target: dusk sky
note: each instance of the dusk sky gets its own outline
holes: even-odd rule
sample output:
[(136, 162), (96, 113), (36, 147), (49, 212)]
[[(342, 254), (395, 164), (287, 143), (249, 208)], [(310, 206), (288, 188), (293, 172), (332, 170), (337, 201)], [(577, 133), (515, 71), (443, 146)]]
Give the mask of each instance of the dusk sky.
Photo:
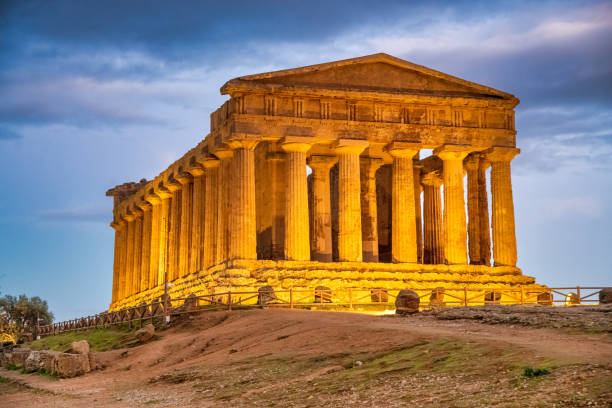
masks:
[(612, 285), (612, 3), (588, 1), (481, 2), (335, 1), (178, 1), (21, 1), (0, 3), (0, 294), (39, 296), (47, 300), (58, 321), (103, 311), (110, 303), (113, 259), (112, 200), (104, 195), (107, 189), (124, 182), (151, 179), (205, 137), (209, 129), (209, 114), (227, 99), (218, 90), (227, 80), (238, 76), (319, 63), (382, 52), (515, 95), (522, 101), (516, 110), (517, 146), (523, 151), (512, 163), (519, 261), (524, 273), (547, 285)]

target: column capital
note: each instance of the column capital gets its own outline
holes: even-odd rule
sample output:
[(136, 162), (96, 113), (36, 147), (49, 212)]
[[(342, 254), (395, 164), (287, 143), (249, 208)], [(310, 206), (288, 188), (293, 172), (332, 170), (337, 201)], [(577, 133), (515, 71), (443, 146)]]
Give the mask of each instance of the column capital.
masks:
[(144, 197), (143, 200), (139, 202), (136, 204), (143, 212), (151, 210), (152, 205), (148, 202), (144, 200)]
[(442, 177), (439, 173), (434, 171), (426, 174), (422, 176), (421, 183), (426, 186), (440, 187), (443, 183)]
[(309, 167), (314, 170), (317, 169), (317, 170), (321, 169), (323, 171), (329, 171), (338, 161), (337, 156), (321, 155), (312, 155), (307, 158), (307, 163)]
[(219, 166), (219, 159), (216, 158), (212, 156), (208, 156), (198, 161), (205, 169), (211, 168), (215, 168)]
[(132, 210), (132, 212), (135, 218), (140, 218), (142, 217), (144, 213), (143, 210), (137, 207), (134, 207)]
[(187, 173), (191, 174), (191, 176), (196, 177), (204, 175), (205, 171), (204, 167), (200, 164), (199, 163), (193, 165), (186, 170)]
[(237, 139), (231, 139), (226, 142), (229, 148), (233, 150), (240, 149), (250, 150), (254, 150), (255, 148), (258, 144), (260, 140), (254, 139), (235, 138)]
[(359, 155), (369, 146), (369, 142), (365, 140), (347, 139), (339, 139), (333, 143), (331, 147), (337, 154), (352, 154)]
[(466, 170), (469, 170), (474, 171), (478, 169), (480, 160), (480, 155), (477, 153), (469, 153), (464, 160), (464, 166)]
[(468, 145), (458, 145), (448, 144), (439, 147), (434, 150), (433, 154), (437, 156), (443, 160), (463, 160), (469, 153), (473, 151), (472, 147)]
[(368, 175), (368, 177), (374, 177), (375, 173), (384, 163), (382, 158), (371, 157), (360, 157), (360, 166), (364, 175)]
[(385, 150), (393, 157), (406, 158), (413, 158), (421, 149), (421, 144), (413, 142), (399, 142), (395, 141), (385, 146)]
[(287, 152), (307, 152), (311, 148), (314, 141), (312, 137), (287, 136), (280, 141), (281, 149)]
[(219, 159), (225, 159), (232, 158), (233, 156), (233, 152), (232, 148), (224, 147), (220, 147), (213, 151), (214, 156), (215, 156)]
[(127, 222), (131, 222), (135, 220), (135, 214), (134, 214), (131, 212), (126, 212), (126, 213), (122, 215), (123, 220)]
[(144, 199), (148, 202), (153, 205), (159, 204), (161, 201), (161, 197), (154, 192), (152, 192), (150, 193), (145, 195)]
[(182, 186), (180, 182), (174, 178), (172, 179), (170, 179), (165, 183), (164, 184), (167, 190), (168, 190), (173, 193), (176, 191), (180, 190), (180, 189)]
[(183, 186), (190, 183), (192, 181), (192, 177), (189, 173), (185, 172), (180, 172), (174, 176), (174, 179), (177, 181)]
[(126, 222), (122, 219), (117, 219), (119, 220), (113, 220), (110, 224), (110, 225), (113, 229), (117, 231), (120, 230), (125, 226)]
[(154, 191), (155, 195), (156, 195), (162, 199), (167, 199), (172, 197), (172, 190), (168, 189), (167, 187), (167, 183), (160, 183), (160, 185), (154, 189)]
[(492, 162), (510, 162), (516, 155), (520, 153), (520, 149), (511, 147), (492, 147), (484, 152), (488, 160)]

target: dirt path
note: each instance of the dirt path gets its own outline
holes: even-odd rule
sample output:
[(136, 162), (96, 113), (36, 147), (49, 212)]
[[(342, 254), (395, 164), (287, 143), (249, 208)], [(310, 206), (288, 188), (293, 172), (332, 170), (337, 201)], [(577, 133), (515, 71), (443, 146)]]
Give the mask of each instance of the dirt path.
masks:
[[(346, 313), (285, 310), (254, 310), (246, 311), (204, 313), (182, 322), (160, 334), (160, 339), (138, 347), (98, 354), (106, 369), (72, 379), (57, 380), (0, 369), (0, 376), (10, 380), (0, 384), (0, 392), (8, 406), (31, 407), (40, 405), (70, 407), (169, 406), (249, 406), (265, 400), (271, 403), (270, 395), (292, 391), (291, 395), (304, 394), (304, 399), (279, 401), (280, 406), (309, 406), (312, 390), (320, 386), (328, 395), (324, 401), (333, 401), (336, 396), (360, 392), (361, 376), (367, 374), (368, 387), (380, 387), (379, 395), (385, 395), (388, 388), (435, 373), (435, 379), (424, 380), (413, 386), (435, 394), (434, 382), (445, 376), (456, 376), (465, 371), (469, 381), (458, 376), (459, 388), (469, 386), (484, 390), (489, 385), (469, 376), (469, 369), (457, 369), (450, 365), (415, 371), (415, 366), (406, 364), (422, 360), (425, 365), (438, 361), (455, 361), (468, 351), (474, 353), (474, 364), (487, 365), (489, 360), (504, 364), (508, 359), (508, 368), (494, 374), (501, 381), (517, 378), (512, 361), (553, 362), (559, 373), (554, 379), (555, 385), (581, 374), (572, 374), (576, 367), (589, 367), (599, 377), (608, 377), (612, 366), (612, 340), (609, 334), (572, 334), (562, 330), (505, 325), (490, 325), (468, 320), (438, 320), (432, 316), (395, 317)], [(389, 394), (386, 406), (402, 406), (393, 394)], [(503, 386), (514, 390), (517, 384), (509, 383)], [(363, 367), (355, 366), (360, 359), (366, 362)], [(313, 397), (312, 406), (320, 400)], [(442, 398), (450, 398), (449, 390)], [(592, 381), (587, 372), (585, 381)], [(350, 383), (358, 384), (351, 391)], [(336, 378), (338, 383), (327, 383)], [(485, 356), (477, 353), (486, 350)]]

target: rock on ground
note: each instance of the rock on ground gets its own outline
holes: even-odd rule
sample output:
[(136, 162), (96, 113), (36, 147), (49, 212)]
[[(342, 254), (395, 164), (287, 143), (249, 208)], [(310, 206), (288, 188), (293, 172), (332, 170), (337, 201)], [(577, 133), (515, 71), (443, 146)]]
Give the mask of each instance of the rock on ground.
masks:
[(81, 341), (73, 342), (71, 345), (71, 352), (74, 354), (80, 354), (87, 355), (91, 349), (87, 340), (79, 340)]
[(155, 331), (155, 327), (151, 324), (147, 324), (146, 326), (140, 329), (135, 332), (135, 335), (137, 339), (140, 343), (144, 343), (152, 338)]

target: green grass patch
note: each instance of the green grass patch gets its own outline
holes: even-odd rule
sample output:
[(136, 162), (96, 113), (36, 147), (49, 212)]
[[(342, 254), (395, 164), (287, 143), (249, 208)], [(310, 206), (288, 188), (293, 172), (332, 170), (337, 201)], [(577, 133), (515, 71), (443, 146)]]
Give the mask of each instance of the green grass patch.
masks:
[(35, 350), (53, 350), (63, 352), (69, 351), (72, 342), (83, 340), (88, 340), (91, 350), (99, 352), (133, 346), (139, 344), (135, 338), (134, 333), (138, 328), (131, 328), (126, 325), (124, 326), (113, 326), (106, 328), (101, 328), (70, 332), (45, 337), (41, 339), (27, 343), (25, 346)]
[(539, 377), (545, 375), (550, 374), (549, 370), (545, 368), (534, 368), (529, 366), (524, 369), (523, 376), (526, 377), (532, 378), (533, 377)]
[(149, 400), (145, 402), (145, 405), (152, 405), (164, 402), (166, 401), (163, 399), (152, 399), (154, 400)]

